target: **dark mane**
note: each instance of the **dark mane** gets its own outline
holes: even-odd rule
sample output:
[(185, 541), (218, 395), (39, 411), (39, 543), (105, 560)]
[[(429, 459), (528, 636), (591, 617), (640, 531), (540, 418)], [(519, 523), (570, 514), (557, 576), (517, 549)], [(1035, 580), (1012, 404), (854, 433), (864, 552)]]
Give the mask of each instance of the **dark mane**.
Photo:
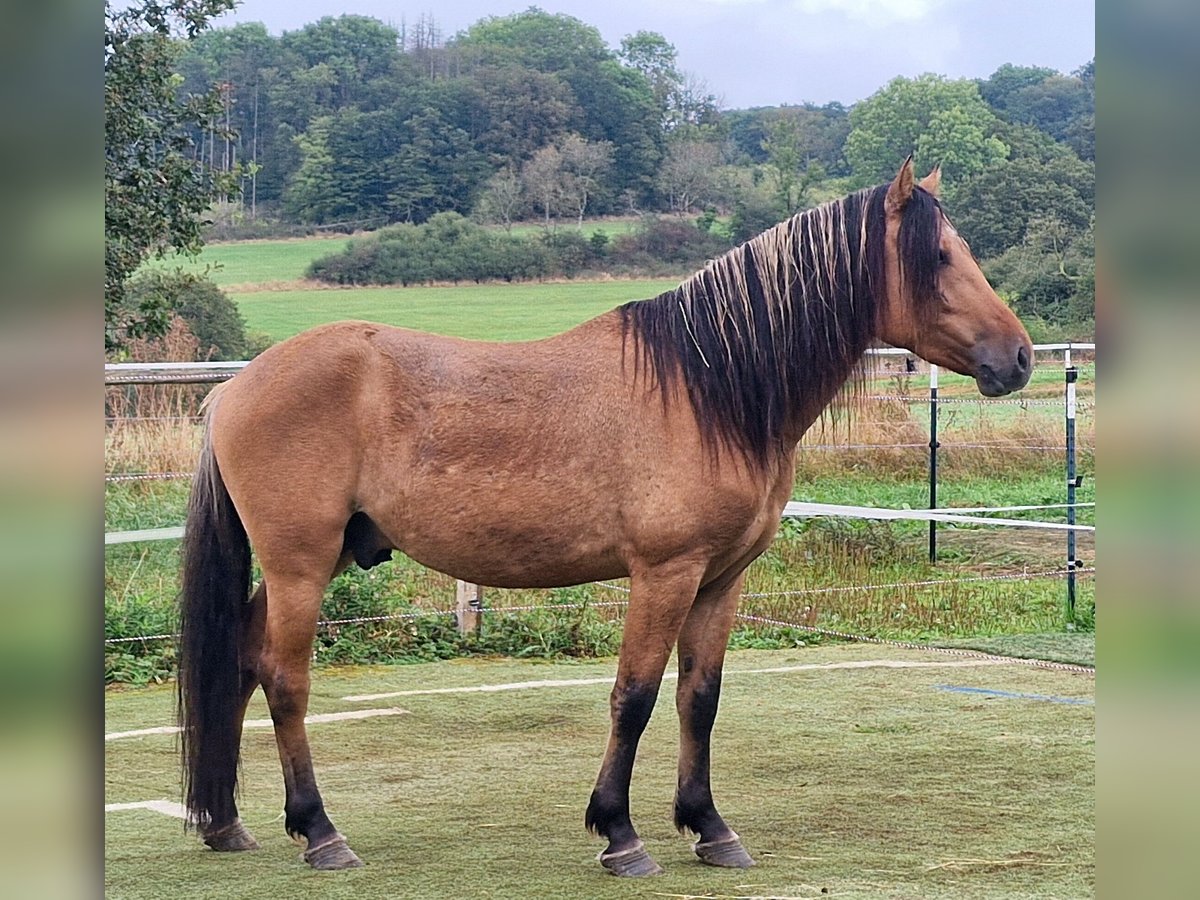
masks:
[[(648, 383), (660, 387), (665, 403), (672, 386), (682, 379), (698, 420), (703, 440), (712, 448), (723, 444), (744, 454), (751, 463), (761, 467), (784, 448), (784, 432), (790, 417), (806, 403), (828, 403), (845, 383), (876, 336), (880, 296), (886, 283), (885, 256), (887, 184), (800, 213), (715, 259), (680, 286), (653, 299), (628, 303), (619, 308), (624, 335), (633, 337), (635, 368), (647, 372)], [(936, 315), (936, 281), (941, 219), (940, 205), (932, 195), (917, 187), (903, 213), (898, 243), (904, 294), (914, 299), (914, 317), (921, 328)]]

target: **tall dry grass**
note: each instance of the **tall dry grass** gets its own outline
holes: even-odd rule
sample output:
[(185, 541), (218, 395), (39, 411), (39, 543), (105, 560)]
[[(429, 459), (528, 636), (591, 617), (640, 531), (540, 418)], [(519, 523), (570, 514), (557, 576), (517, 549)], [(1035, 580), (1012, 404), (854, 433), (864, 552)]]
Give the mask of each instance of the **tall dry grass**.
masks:
[[(199, 453), (201, 437), (199, 407), (209, 387), (205, 385), (157, 384), (108, 385), (105, 390), (105, 475), (190, 472)], [(152, 340), (140, 339), (129, 344), (127, 362), (196, 362), (199, 352), (199, 342), (177, 315), (164, 336)]]

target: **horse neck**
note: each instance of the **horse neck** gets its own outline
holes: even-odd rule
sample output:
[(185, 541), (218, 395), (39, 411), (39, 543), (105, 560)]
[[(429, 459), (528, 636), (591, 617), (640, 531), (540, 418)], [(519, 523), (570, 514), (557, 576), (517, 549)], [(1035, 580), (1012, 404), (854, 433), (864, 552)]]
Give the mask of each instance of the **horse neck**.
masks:
[[(780, 435), (782, 447), (789, 452), (813, 424), (832, 408), (851, 404), (850, 398), (858, 388), (851, 380), (859, 378), (866, 349), (875, 339), (874, 303), (854, 315), (848, 314), (846, 307), (816, 298), (807, 300), (797, 299), (796, 304), (808, 302), (809, 312), (793, 308), (790, 315), (797, 328), (792, 340), (792, 354), (799, 354), (796, 365), (781, 367), (780, 376), (791, 381), (784, 390), (791, 403), (785, 414)], [(861, 282), (854, 289), (865, 293), (867, 286)], [(797, 269), (804, 268), (801, 260)]]
[(803, 213), (718, 258), (674, 290), (653, 299), (627, 304), (616, 311), (623, 335), (632, 335), (636, 363), (645, 365), (649, 383), (659, 385), (665, 396), (670, 385), (681, 385), (689, 398), (704, 442), (712, 446), (727, 444), (744, 452), (751, 465), (765, 466), (780, 453), (789, 454), (803, 433), (835, 399), (874, 336), (874, 305), (861, 249), (855, 238), (865, 230), (856, 206), (849, 221), (843, 204), (833, 204)]

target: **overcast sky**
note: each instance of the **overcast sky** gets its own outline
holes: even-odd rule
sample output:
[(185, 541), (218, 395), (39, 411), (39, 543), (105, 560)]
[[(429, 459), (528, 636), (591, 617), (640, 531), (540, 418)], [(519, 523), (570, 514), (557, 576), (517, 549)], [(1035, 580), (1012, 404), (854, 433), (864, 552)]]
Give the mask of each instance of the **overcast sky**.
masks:
[[(640, 30), (658, 31), (678, 49), (680, 68), (701, 77), (727, 108), (790, 103), (839, 101), (847, 105), (868, 96), (898, 74), (909, 78), (928, 71), (952, 77), (986, 77), (1003, 63), (1046, 66), (1068, 73), (1090, 60), (1095, 54), (1094, 0), (543, 0), (535, 5), (551, 13), (565, 13), (598, 28), (611, 47), (617, 48), (622, 37)], [(405, 18), (411, 23), (423, 13), (432, 15), (447, 38), (482, 18), (507, 15), (530, 7), (529, 0), (310, 0), (244, 0), (235, 11), (217, 20), (216, 25), (261, 21), (274, 34), (294, 30), (327, 15), (362, 14), (397, 25)]]

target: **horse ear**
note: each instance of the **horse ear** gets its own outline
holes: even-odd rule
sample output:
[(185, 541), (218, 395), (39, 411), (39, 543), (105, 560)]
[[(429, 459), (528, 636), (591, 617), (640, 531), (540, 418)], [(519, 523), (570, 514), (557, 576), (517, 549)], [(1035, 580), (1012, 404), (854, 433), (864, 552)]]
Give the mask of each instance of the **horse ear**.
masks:
[(919, 187), (925, 190), (936, 198), (940, 187), (941, 175), (941, 166), (939, 162), (927, 176), (919, 182)]
[(910, 155), (905, 161), (896, 177), (889, 186), (886, 196), (885, 204), (887, 209), (894, 212), (898, 212), (904, 208), (912, 196), (915, 184), (913, 169), (912, 156)]

